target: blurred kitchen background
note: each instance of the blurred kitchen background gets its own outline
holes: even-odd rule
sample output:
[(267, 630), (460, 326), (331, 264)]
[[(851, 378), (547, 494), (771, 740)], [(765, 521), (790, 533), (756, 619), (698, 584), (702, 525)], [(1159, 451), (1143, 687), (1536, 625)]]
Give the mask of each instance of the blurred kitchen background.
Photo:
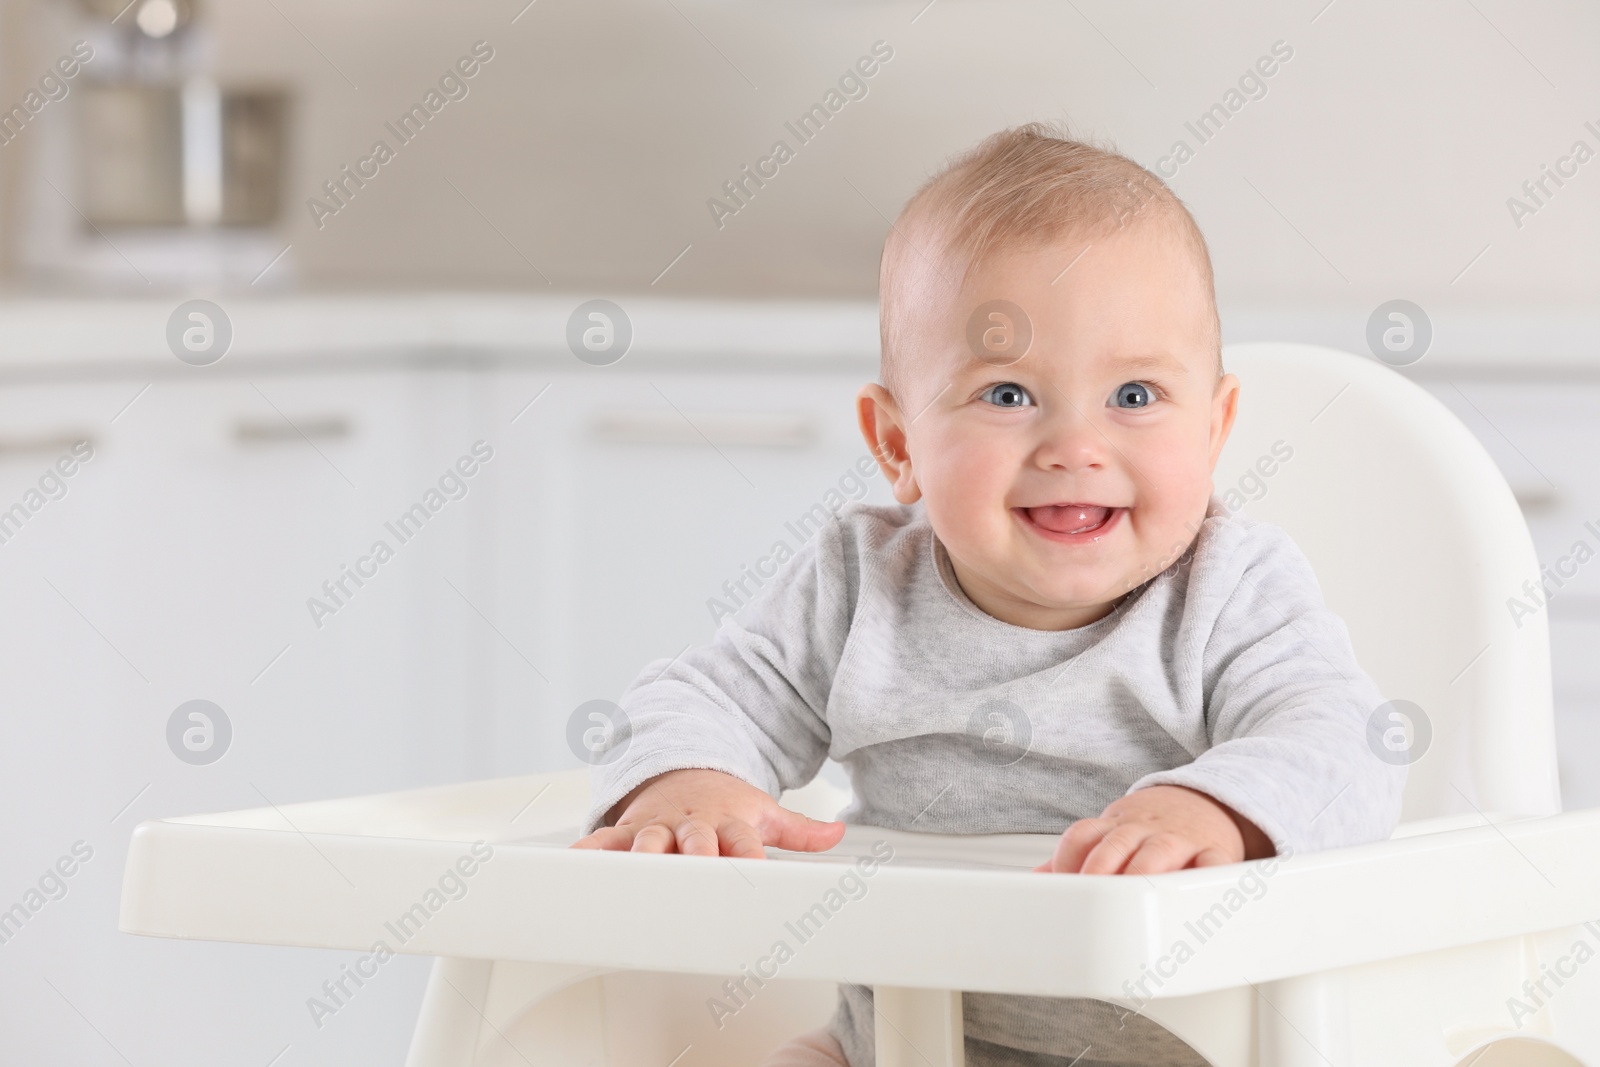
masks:
[[(27, 918), (0, 925), (0, 1062), (20, 1064), (401, 1064), (427, 963), (400, 957), (320, 1025), (307, 1006), (349, 954), (147, 940), (114, 930), (126, 839), (140, 820), (575, 766), (567, 721), (583, 701), (615, 698), (646, 662), (711, 636), (712, 601), (863, 456), (850, 398), (876, 371), (876, 261), (890, 218), (941, 161), (998, 128), (1036, 119), (1064, 121), (1167, 176), (1208, 234), (1227, 341), (1304, 340), (1369, 355), (1367, 320), (1389, 300), (1413, 301), (1432, 324), (1427, 354), (1401, 368), (1457, 412), (1504, 468), (1548, 564), (1600, 531), (1600, 8), (1585, 3), (1473, 0), (1166, 3), (786, 0), (463, 0), (2, 0), (0, 16), (0, 516), (0, 628), (0, 910), (22, 902)], [(1600, 805), (1600, 566), (1581, 567), (1550, 602), (1563, 793), (1569, 808)], [(1384, 522), (1350, 500), (1350, 532), (1377, 553), (1430, 551), (1387, 539)], [(441, 484), (445, 504), (406, 539), (386, 527)], [(787, 127), (839, 88), (843, 105), (803, 144)], [(796, 153), (759, 187), (742, 177), (782, 138)], [(79, 842), (93, 857), (29, 897)], [(597, 355), (573, 340), (591, 322), (616, 332)], [(182, 741), (195, 700), (208, 701), (202, 742)], [(440, 482), (477, 445), (473, 476)], [(379, 538), (396, 547), (392, 560), (361, 563)], [(864, 56), (874, 73), (840, 87)]]

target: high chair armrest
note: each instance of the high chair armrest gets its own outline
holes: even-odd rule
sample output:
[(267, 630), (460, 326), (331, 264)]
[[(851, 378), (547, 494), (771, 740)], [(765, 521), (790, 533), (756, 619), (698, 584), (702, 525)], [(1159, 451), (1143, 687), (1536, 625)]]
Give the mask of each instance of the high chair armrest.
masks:
[(767, 861), (568, 850), (587, 797), (580, 772), (144, 823), (134, 833), (123, 884), (121, 927), (127, 933), (369, 951), (380, 941), (392, 951), (454, 957), (584, 964), (599, 968), (814, 978), (877, 985), (1116, 999), (1149, 969), (1162, 975), (1159, 996), (1180, 996), (1574, 925), (1600, 916), (1600, 810), (1508, 820), (1311, 854), (1145, 877), (1032, 873), (1054, 847), (1054, 835), (927, 836), (854, 825), (831, 853), (805, 856), (773, 850)]

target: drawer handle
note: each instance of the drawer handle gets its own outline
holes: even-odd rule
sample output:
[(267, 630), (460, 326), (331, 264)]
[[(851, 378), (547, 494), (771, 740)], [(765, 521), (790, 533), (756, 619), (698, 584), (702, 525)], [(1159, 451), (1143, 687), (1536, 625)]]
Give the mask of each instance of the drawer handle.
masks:
[(609, 443), (699, 445), (709, 441), (715, 445), (791, 448), (805, 447), (818, 438), (815, 422), (807, 416), (791, 414), (743, 414), (716, 412), (688, 412), (641, 410), (602, 413), (593, 419), (589, 430), (595, 439)]
[(91, 435), (81, 432), (62, 431), (30, 437), (0, 439), (0, 460), (32, 457), (48, 453), (58, 454), (71, 451), (75, 445), (86, 442), (92, 455), (96, 447), (96, 443)]
[(1526, 515), (1544, 514), (1557, 510), (1562, 502), (1560, 495), (1555, 489), (1545, 486), (1519, 486), (1513, 488), (1514, 498), (1522, 512)]
[(309, 417), (293, 424), (282, 418), (257, 420), (241, 419), (234, 425), (234, 438), (238, 444), (250, 446), (298, 442), (304, 439), (338, 440), (350, 437), (352, 430), (349, 420), (341, 416)]

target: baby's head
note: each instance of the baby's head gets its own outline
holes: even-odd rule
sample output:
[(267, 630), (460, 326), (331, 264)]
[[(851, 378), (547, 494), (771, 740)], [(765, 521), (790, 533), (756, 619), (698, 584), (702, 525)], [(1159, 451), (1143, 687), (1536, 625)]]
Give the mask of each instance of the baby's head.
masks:
[(1060, 137), (1036, 123), (995, 135), (936, 175), (912, 197), (886, 239), (880, 274), (882, 383), (864, 386), (857, 401), (861, 426), (901, 504), (920, 500), (966, 594), (989, 615), (1036, 630), (1085, 626), (1110, 612), (1119, 598), (1172, 563), (1192, 541), (1209, 507), (1212, 470), (1232, 424), (1239, 385), (1222, 371), (1212, 272), (1204, 238), (1183, 204), (1157, 177), (1115, 152)]

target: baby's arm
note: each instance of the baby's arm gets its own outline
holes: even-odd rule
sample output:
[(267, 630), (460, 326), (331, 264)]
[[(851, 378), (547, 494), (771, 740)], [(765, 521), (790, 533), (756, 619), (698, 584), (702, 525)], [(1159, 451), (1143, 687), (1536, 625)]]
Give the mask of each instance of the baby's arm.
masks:
[(1231, 550), (1197, 555), (1182, 630), (1196, 637), (1189, 645), (1180, 638), (1169, 655), (1200, 658), (1208, 746), (1187, 764), (1143, 776), (1096, 818), (1080, 820), (1067, 830), (1048, 869), (1092, 873), (1148, 873), (1357, 844), (1387, 838), (1398, 821), (1406, 769), (1379, 758), (1369, 746), (1366, 721), (1384, 698), (1357, 663), (1344, 623), (1326, 607), (1308, 562), (1283, 531), (1262, 524), (1240, 535)]
[(848, 533), (837, 519), (828, 523), (734, 616), (724, 619), (712, 642), (648, 666), (622, 698), (628, 742), (618, 758), (595, 765), (591, 779), (594, 804), (577, 847), (658, 852), (760, 856), (762, 844), (804, 851), (830, 848), (843, 834), (843, 823), (818, 823), (778, 807), (775, 796), (812, 780), (826, 757), (831, 732), (824, 715), (859, 584), (845, 559), (859, 559), (859, 552), (846, 552)]

